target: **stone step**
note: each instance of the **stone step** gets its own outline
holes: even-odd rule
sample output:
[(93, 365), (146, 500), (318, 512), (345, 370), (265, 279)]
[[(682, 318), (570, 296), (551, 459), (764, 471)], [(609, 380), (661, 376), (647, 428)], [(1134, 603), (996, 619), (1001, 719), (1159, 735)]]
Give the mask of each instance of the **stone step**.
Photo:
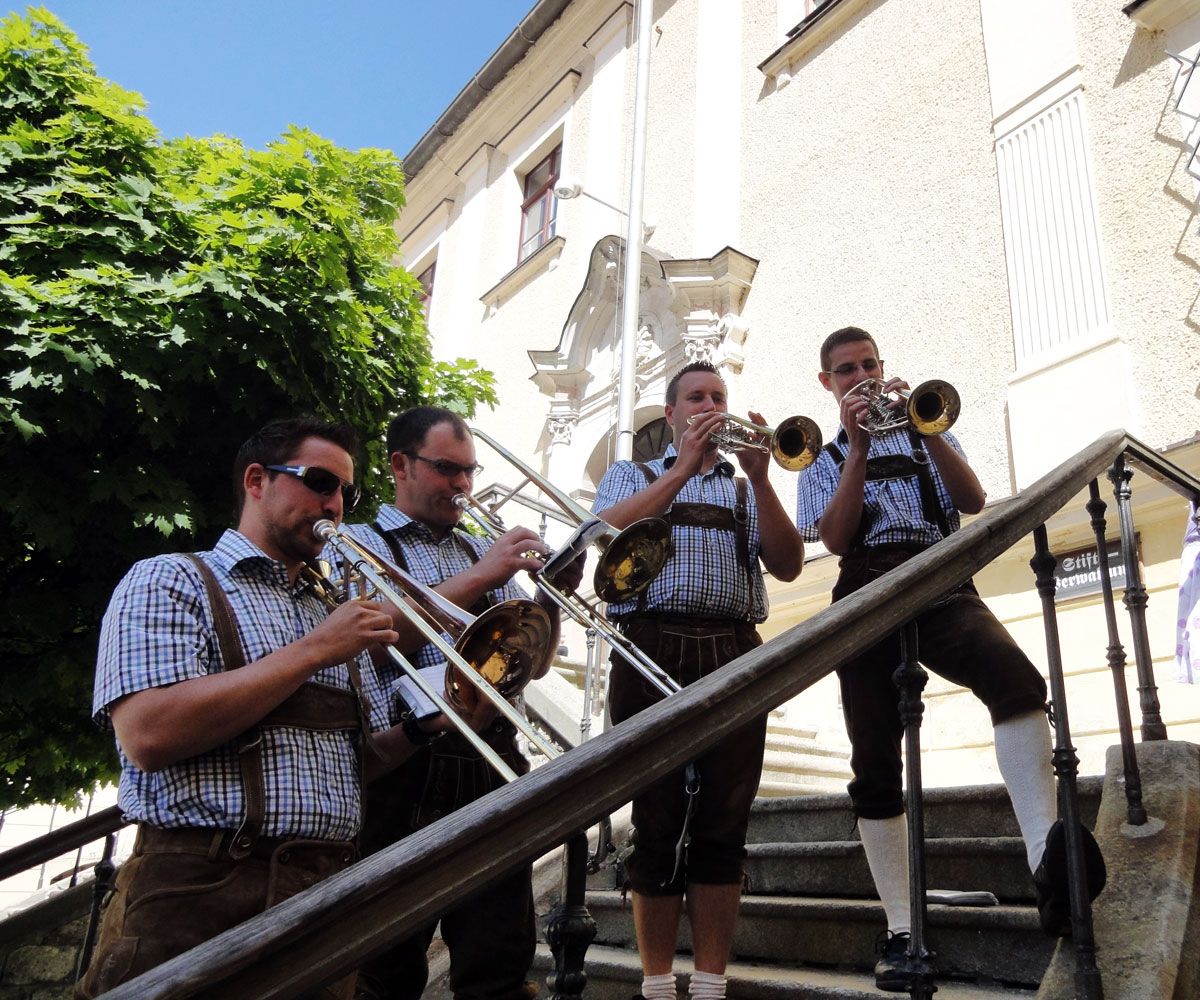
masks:
[[(768, 966), (734, 961), (729, 964), (727, 995), (732, 1000), (878, 1000), (885, 995), (875, 988), (871, 971), (826, 969), (792, 966)], [(588, 980), (584, 995), (589, 1000), (629, 1000), (639, 992), (642, 974), (636, 951), (593, 945), (587, 952), (586, 967)], [(972, 984), (942, 979), (937, 980), (936, 1000), (1033, 1000), (1034, 990), (994, 983)], [(553, 960), (547, 947), (540, 945), (533, 965), (541, 978), (553, 968)], [(686, 974), (692, 967), (689, 959), (680, 956), (676, 961), (679, 995), (686, 995)]]
[[(856, 838), (855, 821), (848, 797), (845, 793), (757, 799), (752, 810), (748, 838), (751, 843), (777, 843), (791, 841), (839, 841)], [(927, 838), (968, 837), (983, 831), (994, 837), (1020, 836), (1005, 787), (1001, 784), (926, 789), (924, 817)], [(1087, 827), (1094, 827), (1103, 781), (1098, 775), (1078, 779), (1081, 819)]]
[[(749, 844), (746, 865), (746, 893), (753, 895), (827, 895), (873, 898), (877, 895), (860, 841), (830, 841), (817, 843)], [(927, 886), (933, 888), (992, 892), (1001, 901), (1033, 902), (1033, 884), (1022, 839), (1014, 837), (976, 838), (939, 838), (926, 841)]]
[[(732, 946), (733, 957), (740, 962), (797, 964), (871, 971), (877, 958), (876, 941), (886, 922), (882, 906), (877, 900), (818, 897), (744, 896)], [(988, 907), (928, 906), (929, 943), (941, 975), (972, 981), (985, 979), (1028, 988), (1037, 987), (1057, 943), (1042, 934), (1034, 906), (1002, 905)], [(589, 892), (587, 905), (597, 925), (597, 936), (589, 957), (596, 945), (634, 950), (634, 938), (630, 907), (617, 892)], [(691, 951), (690, 931), (685, 918), (680, 929), (680, 951)]]

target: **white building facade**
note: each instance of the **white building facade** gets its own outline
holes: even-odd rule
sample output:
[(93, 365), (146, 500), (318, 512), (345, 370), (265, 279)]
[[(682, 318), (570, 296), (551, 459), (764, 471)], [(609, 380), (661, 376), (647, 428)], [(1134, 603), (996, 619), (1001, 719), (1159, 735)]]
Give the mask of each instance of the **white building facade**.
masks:
[[(1111, 428), (1121, 426), (1195, 473), (1200, 464), (1200, 239), (1196, 216), (1200, 81), (1186, 85), (1200, 42), (1200, 0), (961, 0), (657, 0), (653, 6), (644, 208), (653, 225), (642, 256), (635, 380), (637, 449), (648, 455), (664, 443), (661, 419), (665, 381), (687, 360), (711, 359), (729, 382), (732, 409), (762, 411), (771, 422), (802, 412), (833, 433), (837, 411), (816, 380), (819, 344), (833, 329), (854, 324), (875, 333), (892, 376), (947, 379), (962, 393), (963, 414), (955, 430), (992, 501), (1010, 496)], [(634, 6), (617, 0), (542, 0), (408, 156), (407, 204), (398, 223), (402, 262), (429, 284), (428, 321), (438, 358), (473, 357), (498, 376), (500, 406), (477, 423), (585, 506), (614, 455), (624, 239), (637, 53)], [(1170, 494), (1150, 490), (1138, 522), (1153, 651), (1165, 718), (1175, 738), (1200, 737), (1200, 697), (1171, 679), (1178, 559), (1187, 507)], [(1116, 727), (1098, 597), (1085, 595), (1060, 606), (1073, 722), (1086, 771), (1097, 772)], [(993, 775), (986, 712), (967, 695), (935, 679), (928, 690), (927, 780), (950, 783)], [(1037, 663), (1045, 657), (1028, 544), (978, 575), (979, 589)], [(837, 561), (815, 550), (798, 582), (772, 586), (771, 636), (825, 607)], [(843, 742), (833, 683), (825, 681), (787, 706), (788, 718)], [(1085, 513), (1053, 521), (1050, 544), (1064, 553), (1092, 543)], [(487, 481), (518, 480), (481, 448)], [(794, 504), (795, 476), (772, 470), (785, 506)]]

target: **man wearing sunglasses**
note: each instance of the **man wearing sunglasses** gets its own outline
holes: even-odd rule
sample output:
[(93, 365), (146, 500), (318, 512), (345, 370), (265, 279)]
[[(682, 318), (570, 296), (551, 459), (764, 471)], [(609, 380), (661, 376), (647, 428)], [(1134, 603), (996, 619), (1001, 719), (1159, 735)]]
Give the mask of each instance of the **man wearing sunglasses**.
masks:
[[(909, 387), (902, 379), (887, 379), (875, 340), (863, 329), (848, 327), (831, 334), (821, 347), (819, 380), (840, 408), (841, 427), (813, 464), (799, 475), (796, 523), (807, 540), (819, 540), (841, 560), (832, 600), (844, 598), (959, 528), (960, 512), (979, 513), (986, 496), (955, 437), (947, 432), (925, 437), (904, 426), (873, 434), (859, 425), (866, 420), (868, 401), (850, 390), (866, 378), (878, 378), (885, 392)], [(1033, 875), (1043, 930), (1054, 937), (1071, 931), (1065, 860), (1065, 832), (1057, 821), (1044, 679), (968, 582), (917, 617), (920, 661), (942, 676), (971, 690), (990, 710), (998, 766), (1012, 801)], [(875, 972), (878, 989), (909, 992), (912, 974), (905, 956), (910, 942), (907, 823), (903, 812), (900, 699), (892, 677), (900, 662), (900, 637), (895, 633), (838, 669), (847, 730), (852, 744), (850, 795), (866, 857), (889, 924)], [(1090, 831), (1084, 830), (1090, 892), (1094, 898), (1104, 885), (1104, 864)]]
[[(502, 601), (528, 596), (513, 579), (520, 571), (536, 571), (543, 563), (529, 553), (550, 554), (547, 546), (532, 529), (515, 526), (492, 543), (467, 532), (459, 526), (463, 512), (453, 498), (471, 493), (480, 470), (470, 429), (456, 413), (437, 407), (416, 407), (400, 414), (388, 424), (387, 447), (395, 488), (395, 503), (381, 507), (373, 525), (351, 525), (347, 530), (369, 549), (398, 565), (473, 616)], [(428, 743), (403, 765), (370, 789), (362, 844), (365, 854), (379, 850), (504, 784), (502, 779), (459, 732), (435, 730), (400, 695), (391, 699), (392, 714), (414, 741)], [(458, 1000), (523, 1000), (538, 991), (527, 979), (536, 944), (530, 865), (506, 875), (460, 908), (441, 917), (441, 933), (450, 954), (450, 987)], [(360, 1000), (419, 1000), (428, 979), (427, 953), (436, 925), (431, 925), (374, 959), (360, 970)], [(517, 748), (514, 727), (481, 698), (485, 711), (471, 725), (517, 774), (528, 772), (529, 764)], [(409, 660), (428, 676), (442, 676), (446, 659), (432, 644), (421, 647)], [(538, 591), (537, 598), (549, 613), (554, 628), (546, 659), (534, 670), (533, 679), (545, 676), (558, 643), (559, 611)], [(556, 577), (564, 587), (575, 588), (582, 578), (582, 558)], [(378, 666), (383, 686), (398, 689), (400, 671), (389, 663)]]
[[(354, 432), (347, 426), (300, 419), (268, 425), (243, 444), (233, 466), (238, 528), (226, 530), (210, 552), (158, 556), (135, 564), (115, 590), (102, 625), (94, 699), (95, 719), (115, 732), (121, 767), (119, 801), (126, 818), (139, 824), (133, 855), (121, 868), (89, 968), (76, 989), (79, 997), (95, 997), (351, 864), (360, 825), (365, 705), (373, 707), (368, 777), (411, 755), (414, 747), (399, 728), (388, 729), (383, 700), (366, 655), (373, 646), (398, 640), (390, 613), (377, 603), (348, 602), (330, 613), (301, 571), (323, 548), (312, 529), (321, 518), (340, 522), (346, 504), (358, 497), (353, 481)], [(343, 1000), (352, 994), (352, 976), (315, 995)]]

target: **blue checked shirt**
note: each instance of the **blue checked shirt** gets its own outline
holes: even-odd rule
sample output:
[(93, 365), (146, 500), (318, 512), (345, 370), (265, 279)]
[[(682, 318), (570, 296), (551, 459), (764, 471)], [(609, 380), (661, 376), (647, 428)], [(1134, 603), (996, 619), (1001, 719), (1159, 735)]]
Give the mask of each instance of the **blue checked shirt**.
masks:
[[(748, 620), (759, 624), (766, 619), (768, 606), (763, 575), (758, 563), (761, 550), (757, 512), (752, 488), (747, 491), (750, 574), (739, 563), (736, 534), (732, 531), (684, 525), (672, 525), (673, 556), (646, 591), (645, 611), (650, 612)], [(733, 465), (722, 459), (711, 471), (691, 477), (674, 500), (681, 503), (706, 503), (732, 508), (736, 505), (736, 488)], [(598, 488), (593, 510), (599, 514), (647, 487), (647, 480), (636, 463), (621, 460), (608, 469)], [(677, 456), (673, 443), (662, 458), (646, 463), (660, 477)], [(608, 614), (618, 616), (638, 611), (638, 600), (609, 605)]]
[[(868, 547), (891, 543), (931, 545), (941, 540), (942, 535), (937, 525), (924, 519), (918, 480), (914, 476), (895, 479), (865, 482), (863, 512), (869, 523), (864, 545)], [(797, 526), (806, 541), (819, 541), (818, 523), (838, 486), (841, 470), (826, 450), (822, 449), (817, 460), (799, 474), (797, 496)], [(883, 455), (912, 455), (911, 441), (906, 429), (898, 429), (871, 439), (868, 459)], [(935, 463), (929, 465), (938, 502), (944, 512), (951, 532), (959, 530), (960, 518)], [(844, 455), (848, 450), (848, 441), (844, 428), (840, 427), (834, 442)], [(941, 436), (965, 461), (965, 454), (954, 436), (945, 431)]]
[[(171, 554), (140, 561), (133, 566), (115, 590), (102, 623), (93, 707), (95, 721), (111, 729), (110, 707), (119, 698), (146, 689), (173, 684), (225, 669), (200, 571), (183, 556)], [(360, 774), (357, 751), (360, 733), (347, 731), (321, 732), (273, 725), (262, 730), (262, 756), (266, 790), (265, 836), (338, 840), (354, 838), (361, 823)], [(199, 554), (213, 571), (231, 603), (247, 664), (299, 639), (325, 619), (328, 610), (307, 584), (291, 585), (285, 566), (271, 559), (240, 533), (227, 529), (213, 550)], [(190, 827), (236, 829), (246, 807), (235, 740), (150, 774), (132, 764), (118, 743), (121, 771), (118, 802), (127, 818), (165, 828)], [(345, 690), (351, 689), (345, 665), (320, 670), (310, 679)], [(367, 702), (381, 701), (364, 653), (359, 659)]]
[[(403, 513), (391, 504), (380, 507), (376, 521), (399, 545), (405, 557), (409, 574), (426, 586), (434, 587), (471, 567), (473, 563), (457, 538), (462, 538), (479, 557), (490, 547), (490, 541), (456, 529), (447, 532), (439, 542), (427, 526)], [(379, 686), (387, 693), (385, 698), (390, 724), (396, 724), (406, 707), (397, 698), (397, 685), (402, 676), (401, 668), (389, 659), (375, 665)], [(392, 552), (370, 524), (344, 525), (342, 530), (373, 552), (391, 562)], [(407, 659), (417, 669), (444, 667), (446, 659), (433, 643), (428, 643)], [(504, 586), (490, 593), (495, 602), (529, 597), (515, 581), (511, 580)], [(341, 558), (330, 546), (322, 557), (341, 570)]]

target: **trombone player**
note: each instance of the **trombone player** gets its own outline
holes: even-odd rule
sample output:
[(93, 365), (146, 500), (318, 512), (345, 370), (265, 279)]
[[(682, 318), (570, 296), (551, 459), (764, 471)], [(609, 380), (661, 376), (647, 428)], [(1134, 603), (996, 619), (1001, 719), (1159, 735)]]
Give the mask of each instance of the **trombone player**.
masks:
[[(94, 718), (115, 733), (121, 768), (119, 800), (125, 818), (139, 823), (133, 855), (122, 865), (100, 926), (96, 949), (74, 995), (83, 999), (106, 992), (351, 864), (361, 817), (360, 786), (379, 767), (401, 760), (414, 749), (399, 728), (372, 733), (365, 759), (361, 740), (363, 703), (379, 704), (367, 653), (398, 638), (386, 605), (357, 601), (330, 612), (302, 572), (322, 548), (312, 529), (320, 519), (338, 521), (357, 499), (352, 456), (357, 438), (348, 426), (303, 418), (268, 424), (243, 443), (232, 466), (238, 523), (202, 554), (164, 554), (134, 564), (115, 590), (102, 624), (94, 696)], [(323, 1000), (349, 1000), (355, 983), (352, 975), (311, 994)], [(386, 725), (372, 713), (372, 729)]]
[[(864, 380), (877, 379), (884, 394), (909, 388), (900, 378), (887, 380), (874, 338), (861, 328), (847, 327), (831, 334), (821, 347), (818, 379), (839, 406), (841, 425), (834, 439), (798, 478), (797, 523), (807, 540), (819, 540), (841, 560), (832, 600), (840, 600), (959, 528), (960, 512), (974, 514), (984, 508), (985, 494), (957, 441), (937, 420), (917, 431), (915, 414), (908, 428), (870, 420), (873, 402), (857, 390)], [(1053, 937), (1070, 931), (1063, 826), (1055, 821), (1056, 803), (1046, 711), (1046, 684), (1037, 669), (982, 602), (971, 581), (918, 616), (921, 663), (970, 690), (990, 709), (998, 765), (1019, 823), (1035, 885), (1042, 928)], [(903, 812), (899, 694), (891, 676), (900, 663), (899, 635), (893, 634), (837, 669), (845, 720), (852, 746), (850, 795), (867, 859), (889, 923), (874, 977), (879, 990), (909, 992), (912, 972), (906, 959), (910, 936), (907, 823)], [(1083, 830), (1092, 898), (1104, 885), (1104, 863), (1088, 830)]]
[[(463, 512), (454, 497), (471, 493), (479, 470), (472, 433), (460, 416), (444, 408), (421, 406), (400, 413), (387, 427), (387, 447), (395, 488), (395, 503), (382, 505), (373, 524), (352, 525), (345, 529), (353, 538), (474, 616), (498, 602), (527, 596), (514, 579), (519, 572), (539, 570), (549, 549), (533, 530), (514, 526), (493, 542), (468, 534), (459, 524)], [(401, 767), (369, 788), (362, 844), (364, 853), (375, 852), (500, 786), (504, 781), (459, 732), (441, 732), (441, 720), (423, 716), (419, 705), (400, 683), (400, 674), (390, 663), (376, 664), (382, 686), (392, 692), (389, 702), (392, 718), (419, 748)], [(537, 946), (529, 865), (508, 874), (458, 909), (441, 917), (442, 936), (450, 953), (450, 986), (457, 1000), (523, 1000), (536, 994), (538, 988), (526, 979)], [(419, 1000), (428, 979), (427, 953), (436, 925), (430, 925), (373, 959), (360, 970), (358, 996), (364, 1000)], [(517, 775), (528, 772), (529, 764), (517, 747), (513, 725), (483, 700), (470, 719), (470, 724)], [(558, 645), (559, 610), (539, 592), (537, 598), (549, 614), (553, 632), (544, 659), (533, 667), (531, 680), (545, 676)], [(433, 644), (425, 644), (409, 660), (425, 674), (444, 672), (445, 658)], [(566, 566), (556, 580), (564, 589), (574, 589), (582, 579), (583, 559)], [(401, 649), (419, 646), (415, 628), (399, 626)]]
[[(762, 643), (755, 626), (767, 617), (767, 601), (760, 561), (777, 578), (789, 582), (802, 571), (804, 544), (768, 480), (770, 458), (766, 450), (737, 450), (736, 457), (746, 478), (735, 478), (733, 465), (721, 457), (712, 436), (725, 422), (728, 391), (716, 368), (705, 361), (684, 366), (668, 383), (664, 415), (675, 436), (664, 457), (648, 463), (618, 462), (609, 469), (598, 488), (594, 510), (617, 529), (649, 516), (668, 519), (675, 551), (660, 574), (636, 599), (608, 606), (624, 633), (682, 685), (691, 683)], [(760, 779), (767, 721), (765, 714), (714, 747), (693, 763), (700, 778), (686, 851), (677, 854), (689, 808), (683, 772), (675, 772), (654, 783), (634, 799), (635, 848), (627, 861), (638, 947), (643, 970), (642, 995), (648, 1000), (675, 1000), (673, 961), (685, 897), (692, 933), (695, 969), (688, 990), (695, 1000), (717, 1000), (725, 995), (725, 972), (740, 901), (749, 811)], [(661, 698), (627, 663), (613, 657), (608, 700), (613, 721), (620, 722)], [(759, 426), (763, 417), (750, 413)]]

